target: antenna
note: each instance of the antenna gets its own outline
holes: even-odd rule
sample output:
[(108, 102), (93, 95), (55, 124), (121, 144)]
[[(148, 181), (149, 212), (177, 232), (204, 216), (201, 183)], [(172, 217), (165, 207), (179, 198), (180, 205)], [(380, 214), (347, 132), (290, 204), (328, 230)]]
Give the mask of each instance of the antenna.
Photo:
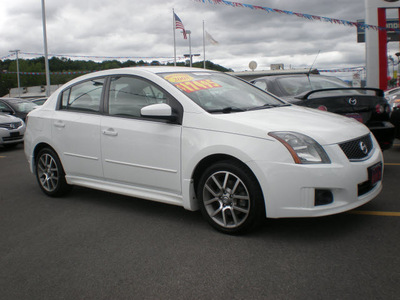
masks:
[(320, 54), (321, 50), (319, 50), (314, 60), (314, 61), (311, 66), (309, 70), (308, 74), (310, 74), (313, 67), (317, 59), (319, 54)]

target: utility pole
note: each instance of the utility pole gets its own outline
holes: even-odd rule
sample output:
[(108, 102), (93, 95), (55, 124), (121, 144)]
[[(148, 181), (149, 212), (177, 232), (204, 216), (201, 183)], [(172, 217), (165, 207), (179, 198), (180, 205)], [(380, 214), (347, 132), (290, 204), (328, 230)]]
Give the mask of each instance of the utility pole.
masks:
[(45, 6), (45, 2), (46, 1), (42, 0), (42, 13), (43, 33), (44, 45), (45, 59), (46, 79), (46, 96), (49, 97), (50, 95), (50, 91), (51, 87), (50, 82), (50, 75), (49, 68), (48, 55), (47, 40), (46, 21)]
[(20, 80), (19, 63), (19, 58), (18, 53), (19, 55), (20, 50), (10, 50), (9, 52), (15, 53), (16, 57), (17, 71), (17, 77), (18, 93), (18, 97), (21, 98), (20, 91)]

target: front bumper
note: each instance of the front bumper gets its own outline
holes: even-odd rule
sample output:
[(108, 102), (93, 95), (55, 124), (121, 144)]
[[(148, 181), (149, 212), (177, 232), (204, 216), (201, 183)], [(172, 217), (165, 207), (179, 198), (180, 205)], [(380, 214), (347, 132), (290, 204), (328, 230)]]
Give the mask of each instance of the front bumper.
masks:
[(14, 130), (10, 130), (2, 129), (0, 127), (0, 145), (5, 145), (9, 144), (22, 143), (24, 140), (24, 135), (25, 129), (23, 128), (18, 129)]
[[(360, 187), (369, 180), (368, 169), (378, 163), (382, 163), (383, 169), (383, 159), (382, 154), (376, 142), (374, 142), (374, 150), (366, 160), (354, 162), (350, 162), (338, 145), (323, 146), (332, 162), (331, 164), (318, 164), (312, 165), (269, 162), (253, 162), (251, 167), (258, 169), (261, 173), (256, 176), (261, 179), (260, 183), (264, 196), (267, 217), (273, 218), (296, 217), (314, 217), (334, 214), (350, 210), (366, 203), (376, 197), (380, 192), (382, 188), (382, 182), (380, 181), (366, 191), (359, 191)], [(333, 197), (333, 202), (323, 205), (316, 205), (316, 190), (330, 191)]]

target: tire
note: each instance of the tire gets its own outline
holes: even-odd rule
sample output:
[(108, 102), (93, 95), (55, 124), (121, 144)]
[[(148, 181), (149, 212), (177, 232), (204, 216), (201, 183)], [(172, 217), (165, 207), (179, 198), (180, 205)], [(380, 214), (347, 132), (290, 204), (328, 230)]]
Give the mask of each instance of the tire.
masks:
[(247, 232), (255, 227), (266, 216), (263, 196), (257, 180), (251, 171), (240, 163), (233, 161), (221, 161), (207, 168), (201, 177), (197, 186), (197, 197), (202, 214), (209, 224), (219, 231), (230, 234), (241, 234)]
[(38, 154), (36, 160), (36, 177), (40, 187), (44, 193), (50, 196), (55, 197), (63, 196), (71, 190), (71, 186), (67, 184), (65, 177), (65, 173), (63, 169), (62, 165), (56, 153), (52, 149), (48, 148), (43, 148)]

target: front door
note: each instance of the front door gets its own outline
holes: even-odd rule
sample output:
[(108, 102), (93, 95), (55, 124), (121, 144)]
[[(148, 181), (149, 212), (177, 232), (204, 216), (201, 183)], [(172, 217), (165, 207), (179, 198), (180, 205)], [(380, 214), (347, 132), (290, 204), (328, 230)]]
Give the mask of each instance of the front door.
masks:
[(181, 195), (181, 167), (180, 163), (181, 149), (181, 125), (161, 120), (152, 120), (141, 117), (140, 112), (141, 108), (151, 104), (164, 103), (171, 104), (171, 101), (175, 101), (160, 88), (149, 81), (136, 77), (115, 77), (110, 80), (110, 89), (108, 97), (108, 115), (103, 117), (101, 123), (101, 139), (104, 175), (106, 179), (128, 184), (135, 188)]

